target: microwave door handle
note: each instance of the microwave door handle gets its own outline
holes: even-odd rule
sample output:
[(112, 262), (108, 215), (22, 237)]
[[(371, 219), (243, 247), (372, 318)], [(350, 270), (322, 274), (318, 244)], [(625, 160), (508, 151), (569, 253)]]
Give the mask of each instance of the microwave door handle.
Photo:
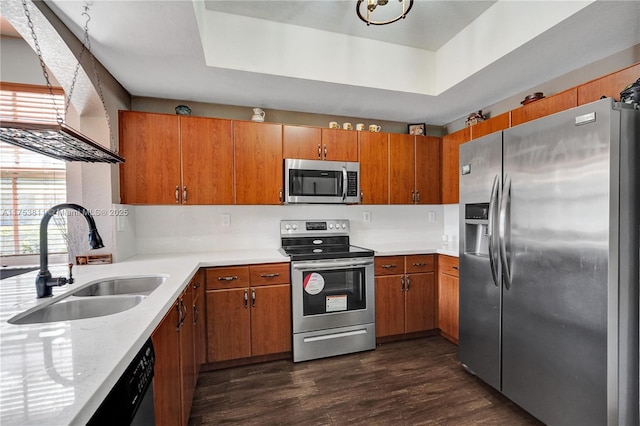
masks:
[(347, 190), (348, 178), (347, 169), (346, 165), (342, 167), (343, 179), (343, 189), (342, 200), (344, 201), (346, 200)]
[(297, 270), (320, 270), (342, 268), (348, 268), (352, 267), (372, 265), (374, 260), (361, 260), (359, 261), (329, 262), (321, 262), (323, 263), (315, 262), (295, 262), (291, 264), (292, 269)]

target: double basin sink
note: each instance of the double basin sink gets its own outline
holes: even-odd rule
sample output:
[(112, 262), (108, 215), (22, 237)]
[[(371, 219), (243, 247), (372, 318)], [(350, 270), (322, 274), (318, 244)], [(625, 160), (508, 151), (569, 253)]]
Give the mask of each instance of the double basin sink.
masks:
[(136, 306), (140, 303), (166, 280), (166, 276), (140, 276), (127, 278), (108, 278), (93, 283), (69, 293), (69, 295), (50, 304), (44, 304), (15, 316), (8, 321), (8, 323), (22, 325), (92, 318), (123, 312)]

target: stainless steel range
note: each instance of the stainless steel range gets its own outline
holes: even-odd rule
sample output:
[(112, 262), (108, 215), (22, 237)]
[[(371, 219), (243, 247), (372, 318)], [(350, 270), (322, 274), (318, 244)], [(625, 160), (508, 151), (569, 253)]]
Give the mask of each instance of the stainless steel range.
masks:
[(375, 315), (374, 254), (371, 250), (349, 245), (349, 220), (282, 220), (280, 228), (282, 251), (291, 258), (292, 305), (293, 315), (293, 357), (296, 362), (367, 350), (375, 349)]

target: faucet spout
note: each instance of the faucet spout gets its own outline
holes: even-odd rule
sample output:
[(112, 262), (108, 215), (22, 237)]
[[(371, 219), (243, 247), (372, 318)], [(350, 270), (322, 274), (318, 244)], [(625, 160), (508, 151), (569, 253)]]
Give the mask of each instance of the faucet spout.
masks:
[(87, 221), (89, 228), (89, 245), (91, 249), (96, 249), (104, 247), (102, 240), (98, 232), (93, 218), (87, 209), (77, 204), (69, 203), (64, 203), (52, 207), (46, 212), (41, 221), (40, 230), (40, 270), (36, 280), (36, 290), (38, 298), (49, 297), (52, 295), (52, 286), (63, 285), (69, 281), (64, 277), (53, 278), (48, 269), (48, 224), (51, 218), (59, 211), (65, 209), (69, 209), (77, 211), (81, 213)]

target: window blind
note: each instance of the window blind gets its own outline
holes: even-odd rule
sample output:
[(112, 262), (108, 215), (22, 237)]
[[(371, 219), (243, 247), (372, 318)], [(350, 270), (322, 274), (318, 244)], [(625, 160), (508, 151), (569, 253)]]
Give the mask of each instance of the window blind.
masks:
[[(46, 211), (52, 206), (66, 201), (66, 169), (65, 162), (58, 160), (2, 142), (0, 142), (0, 173), (1, 177), (0, 194), (1, 211), (0, 220), (0, 253), (2, 257), (39, 254), (39, 231), (41, 219)], [(64, 96), (61, 89), (55, 89), (55, 104), (47, 87), (1, 83), (0, 88), (0, 119), (23, 120), (56, 120), (57, 114), (55, 107), (59, 109), (64, 108)], [(67, 253), (66, 234), (67, 230), (65, 212), (60, 212), (54, 216), (48, 227), (48, 245), (50, 253)]]

